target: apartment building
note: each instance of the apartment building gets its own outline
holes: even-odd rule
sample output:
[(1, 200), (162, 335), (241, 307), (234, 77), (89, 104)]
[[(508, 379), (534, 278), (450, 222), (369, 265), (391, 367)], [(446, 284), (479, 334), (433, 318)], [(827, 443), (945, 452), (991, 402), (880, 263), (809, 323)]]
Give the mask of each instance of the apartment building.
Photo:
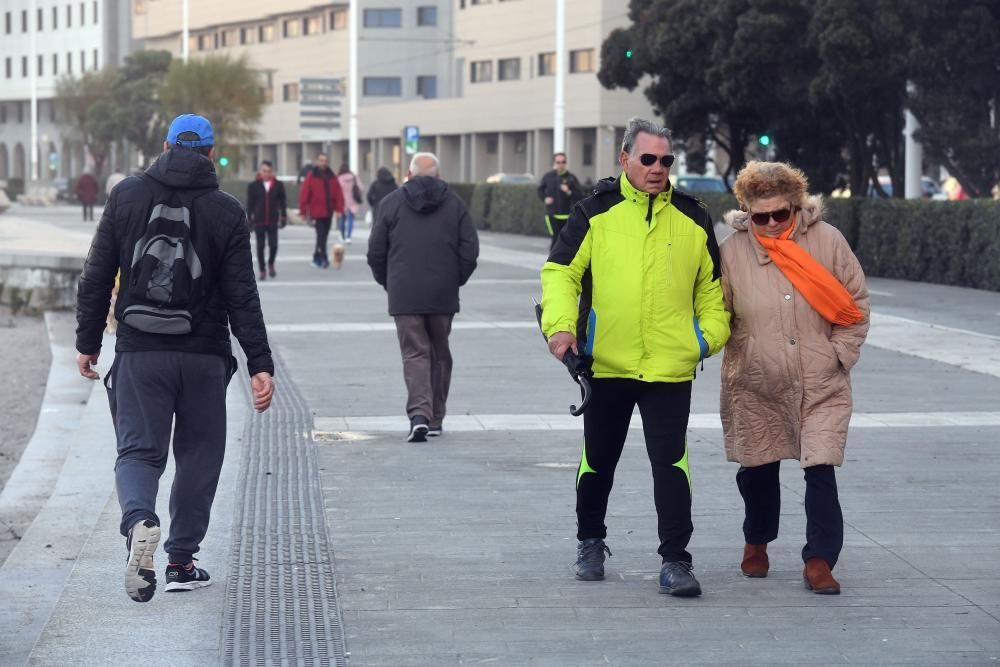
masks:
[[(128, 0), (4, 0), (0, 5), (0, 179), (29, 177), (31, 157), (31, 86), (34, 77), (37, 88), (39, 178), (46, 180), (77, 175), (90, 164), (84, 147), (69, 136), (61, 125), (54, 99), (56, 83), (60, 77), (98, 69), (109, 63), (120, 63), (127, 54), (130, 40)], [(36, 47), (33, 58), (31, 44), (33, 33)], [(113, 162), (124, 159), (120, 152)]]

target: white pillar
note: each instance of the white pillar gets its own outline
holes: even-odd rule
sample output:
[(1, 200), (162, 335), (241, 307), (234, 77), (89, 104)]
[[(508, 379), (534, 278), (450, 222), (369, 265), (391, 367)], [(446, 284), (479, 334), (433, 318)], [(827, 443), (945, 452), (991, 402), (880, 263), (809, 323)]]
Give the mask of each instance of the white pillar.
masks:
[(349, 11), (349, 65), (350, 69), (349, 78), (350, 89), (349, 94), (349, 166), (352, 172), (358, 173), (358, 120), (357, 116), (358, 102), (358, 96), (360, 90), (358, 72), (358, 39), (359, 23), (358, 0), (350, 0)]
[[(905, 125), (904, 129), (905, 141), (905, 164), (904, 193), (906, 199), (918, 199), (923, 196), (921, 180), (922, 176), (923, 145), (914, 139), (914, 134), (920, 126), (911, 110), (907, 108), (905, 112)], [(910, 93), (914, 93), (914, 85), (910, 82), (907, 87)]]
[(556, 62), (554, 116), (553, 125), (553, 144), (554, 152), (564, 152), (565, 130), (565, 75), (567, 70), (565, 37), (566, 27), (565, 14), (566, 5), (565, 0), (556, 0), (556, 49), (555, 58)]
[(30, 124), (31, 144), (29, 154), (29, 180), (34, 181), (39, 180), (38, 121), (38, 72), (37, 49), (37, 17), (36, 0), (31, 0), (29, 6), (30, 46), (29, 66), (30, 78)]
[(182, 0), (182, 43), (181, 47), (182, 61), (187, 64), (189, 57), (189, 0)]

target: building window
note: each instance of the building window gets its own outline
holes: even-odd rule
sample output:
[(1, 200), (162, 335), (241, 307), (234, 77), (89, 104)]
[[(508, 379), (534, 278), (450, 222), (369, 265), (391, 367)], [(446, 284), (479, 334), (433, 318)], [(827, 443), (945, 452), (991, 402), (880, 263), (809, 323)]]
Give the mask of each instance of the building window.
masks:
[(487, 82), (492, 81), (492, 61), (487, 60), (483, 61), (475, 61), (471, 63), (471, 70), (470, 81), (474, 83), (477, 82)]
[(556, 56), (554, 52), (547, 52), (538, 55), (538, 76), (551, 76), (555, 74), (556, 68)]
[(287, 83), (283, 85), (283, 100), (286, 102), (295, 102), (299, 100), (299, 83), (295, 82), (296, 83)]
[(57, 123), (57, 104), (53, 101), (48, 104), (49, 110), (49, 119), (51, 123)]
[(83, 26), (85, 25), (85, 3), (81, 1), (79, 8), (80, 25)]
[(258, 29), (254, 27), (245, 27), (240, 29), (240, 43), (244, 45), (253, 44), (257, 42), (258, 34)]
[(504, 81), (519, 80), (521, 77), (521, 58), (507, 58), (498, 60), (498, 79)]
[(211, 47), (211, 43), (212, 35), (208, 34), (202, 34), (197, 37), (198, 45), (198, 50), (201, 51), (207, 50)]
[(81, 50), (80, 53), (80, 66), (81, 72), (86, 72), (86, 58), (85, 51)]
[(52, 54), (52, 72), (53, 76), (58, 76), (59, 72), (58, 61), (58, 54)]
[(11, 34), (12, 30), (12, 15), (10, 11), (5, 13), (5, 34)]
[(21, 17), (22, 33), (28, 33), (28, 14), (27, 10), (22, 10)]
[(436, 6), (422, 6), (417, 8), (417, 26), (438, 26), (437, 8)]
[(67, 28), (72, 27), (73, 23), (72, 22), (72, 14), (71, 5), (67, 4), (66, 7), (66, 22)]
[(0, 104), (0, 123), (5, 124), (7, 121), (7, 108), (5, 104)]
[(259, 90), (261, 98), (264, 104), (272, 104), (274, 100), (273, 97), (273, 75), (269, 72), (259, 72), (261, 83)]
[(584, 143), (582, 153), (582, 162), (583, 166), (593, 166), (594, 162), (594, 145), (591, 143)]
[(66, 65), (67, 73), (71, 75), (73, 71), (72, 58), (72, 52), (66, 52)]
[(38, 8), (36, 15), (36, 30), (40, 32), (43, 31), (43, 16), (44, 12), (42, 8)]
[(283, 37), (290, 38), (298, 37), (301, 33), (302, 25), (301, 21), (297, 19), (284, 20), (283, 27)]
[(594, 57), (595, 51), (592, 49), (583, 49), (570, 51), (570, 73), (594, 72)]
[(99, 19), (99, 9), (97, 0), (93, 0), (93, 23), (96, 25)]
[(12, 62), (12, 58), (8, 56), (5, 60), (5, 74), (7, 79), (12, 78), (12, 71), (13, 67)]
[(311, 16), (303, 19), (303, 35), (315, 35), (321, 32), (321, 16)]
[(20, 102), (16, 103), (17, 109), (17, 121), (19, 124), (24, 122), (24, 103)]
[(427, 99), (437, 98), (437, 81), (436, 76), (417, 76), (417, 95)]
[(41, 55), (37, 55), (37, 59), (36, 62), (37, 66), (37, 70), (36, 75), (41, 78), (44, 74), (44, 57)]
[(99, 53), (98, 49), (93, 49), (93, 69), (98, 71), (99, 67)]
[(347, 29), (347, 10), (332, 10), (329, 17), (331, 30), (340, 30)]
[(259, 42), (264, 43), (274, 41), (275, 37), (275, 26), (272, 24), (269, 24), (260, 26), (259, 33)]
[(237, 29), (230, 29), (221, 32), (222, 46), (227, 47), (231, 47), (237, 45)]
[(486, 150), (487, 154), (494, 155), (498, 153), (499, 143), (498, 138), (494, 136), (487, 139), (486, 144)]
[(27, 56), (22, 56), (21, 62), (22, 66), (21, 71), (22, 69), (22, 77), (28, 77), (28, 60)]
[(397, 8), (388, 9), (384, 8), (378, 9), (365, 9), (363, 13), (363, 26), (371, 28), (398, 28), (402, 26), (402, 10)]
[(365, 77), (363, 80), (363, 94), (366, 96), (399, 96), (402, 94), (401, 77)]
[(52, 8), (52, 29), (54, 30), (58, 29), (58, 9), (55, 5)]

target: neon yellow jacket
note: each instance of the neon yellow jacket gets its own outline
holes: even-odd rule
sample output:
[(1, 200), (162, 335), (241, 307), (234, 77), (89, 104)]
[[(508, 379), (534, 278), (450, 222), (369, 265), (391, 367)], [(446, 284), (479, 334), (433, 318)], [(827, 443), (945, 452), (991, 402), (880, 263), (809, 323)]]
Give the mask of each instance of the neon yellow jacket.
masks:
[(697, 199), (672, 189), (653, 197), (632, 187), (623, 173), (619, 178), (601, 180), (594, 195), (577, 204), (541, 272), (543, 292), (543, 329), (547, 337), (559, 331), (576, 332), (582, 351), (592, 355), (595, 378), (628, 378), (652, 382), (681, 382), (693, 380), (698, 362), (722, 349), (730, 335), (729, 316), (723, 304), (718, 246), (709, 214)]

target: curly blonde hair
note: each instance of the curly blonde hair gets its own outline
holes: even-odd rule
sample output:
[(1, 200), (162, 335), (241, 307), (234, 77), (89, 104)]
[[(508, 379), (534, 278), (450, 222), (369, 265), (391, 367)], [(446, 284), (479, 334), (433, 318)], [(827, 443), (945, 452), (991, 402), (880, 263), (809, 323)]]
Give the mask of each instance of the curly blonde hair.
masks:
[(740, 171), (733, 186), (733, 190), (742, 209), (747, 211), (751, 202), (772, 197), (787, 197), (792, 206), (802, 208), (808, 193), (808, 179), (802, 171), (787, 163), (755, 161), (750, 161)]

